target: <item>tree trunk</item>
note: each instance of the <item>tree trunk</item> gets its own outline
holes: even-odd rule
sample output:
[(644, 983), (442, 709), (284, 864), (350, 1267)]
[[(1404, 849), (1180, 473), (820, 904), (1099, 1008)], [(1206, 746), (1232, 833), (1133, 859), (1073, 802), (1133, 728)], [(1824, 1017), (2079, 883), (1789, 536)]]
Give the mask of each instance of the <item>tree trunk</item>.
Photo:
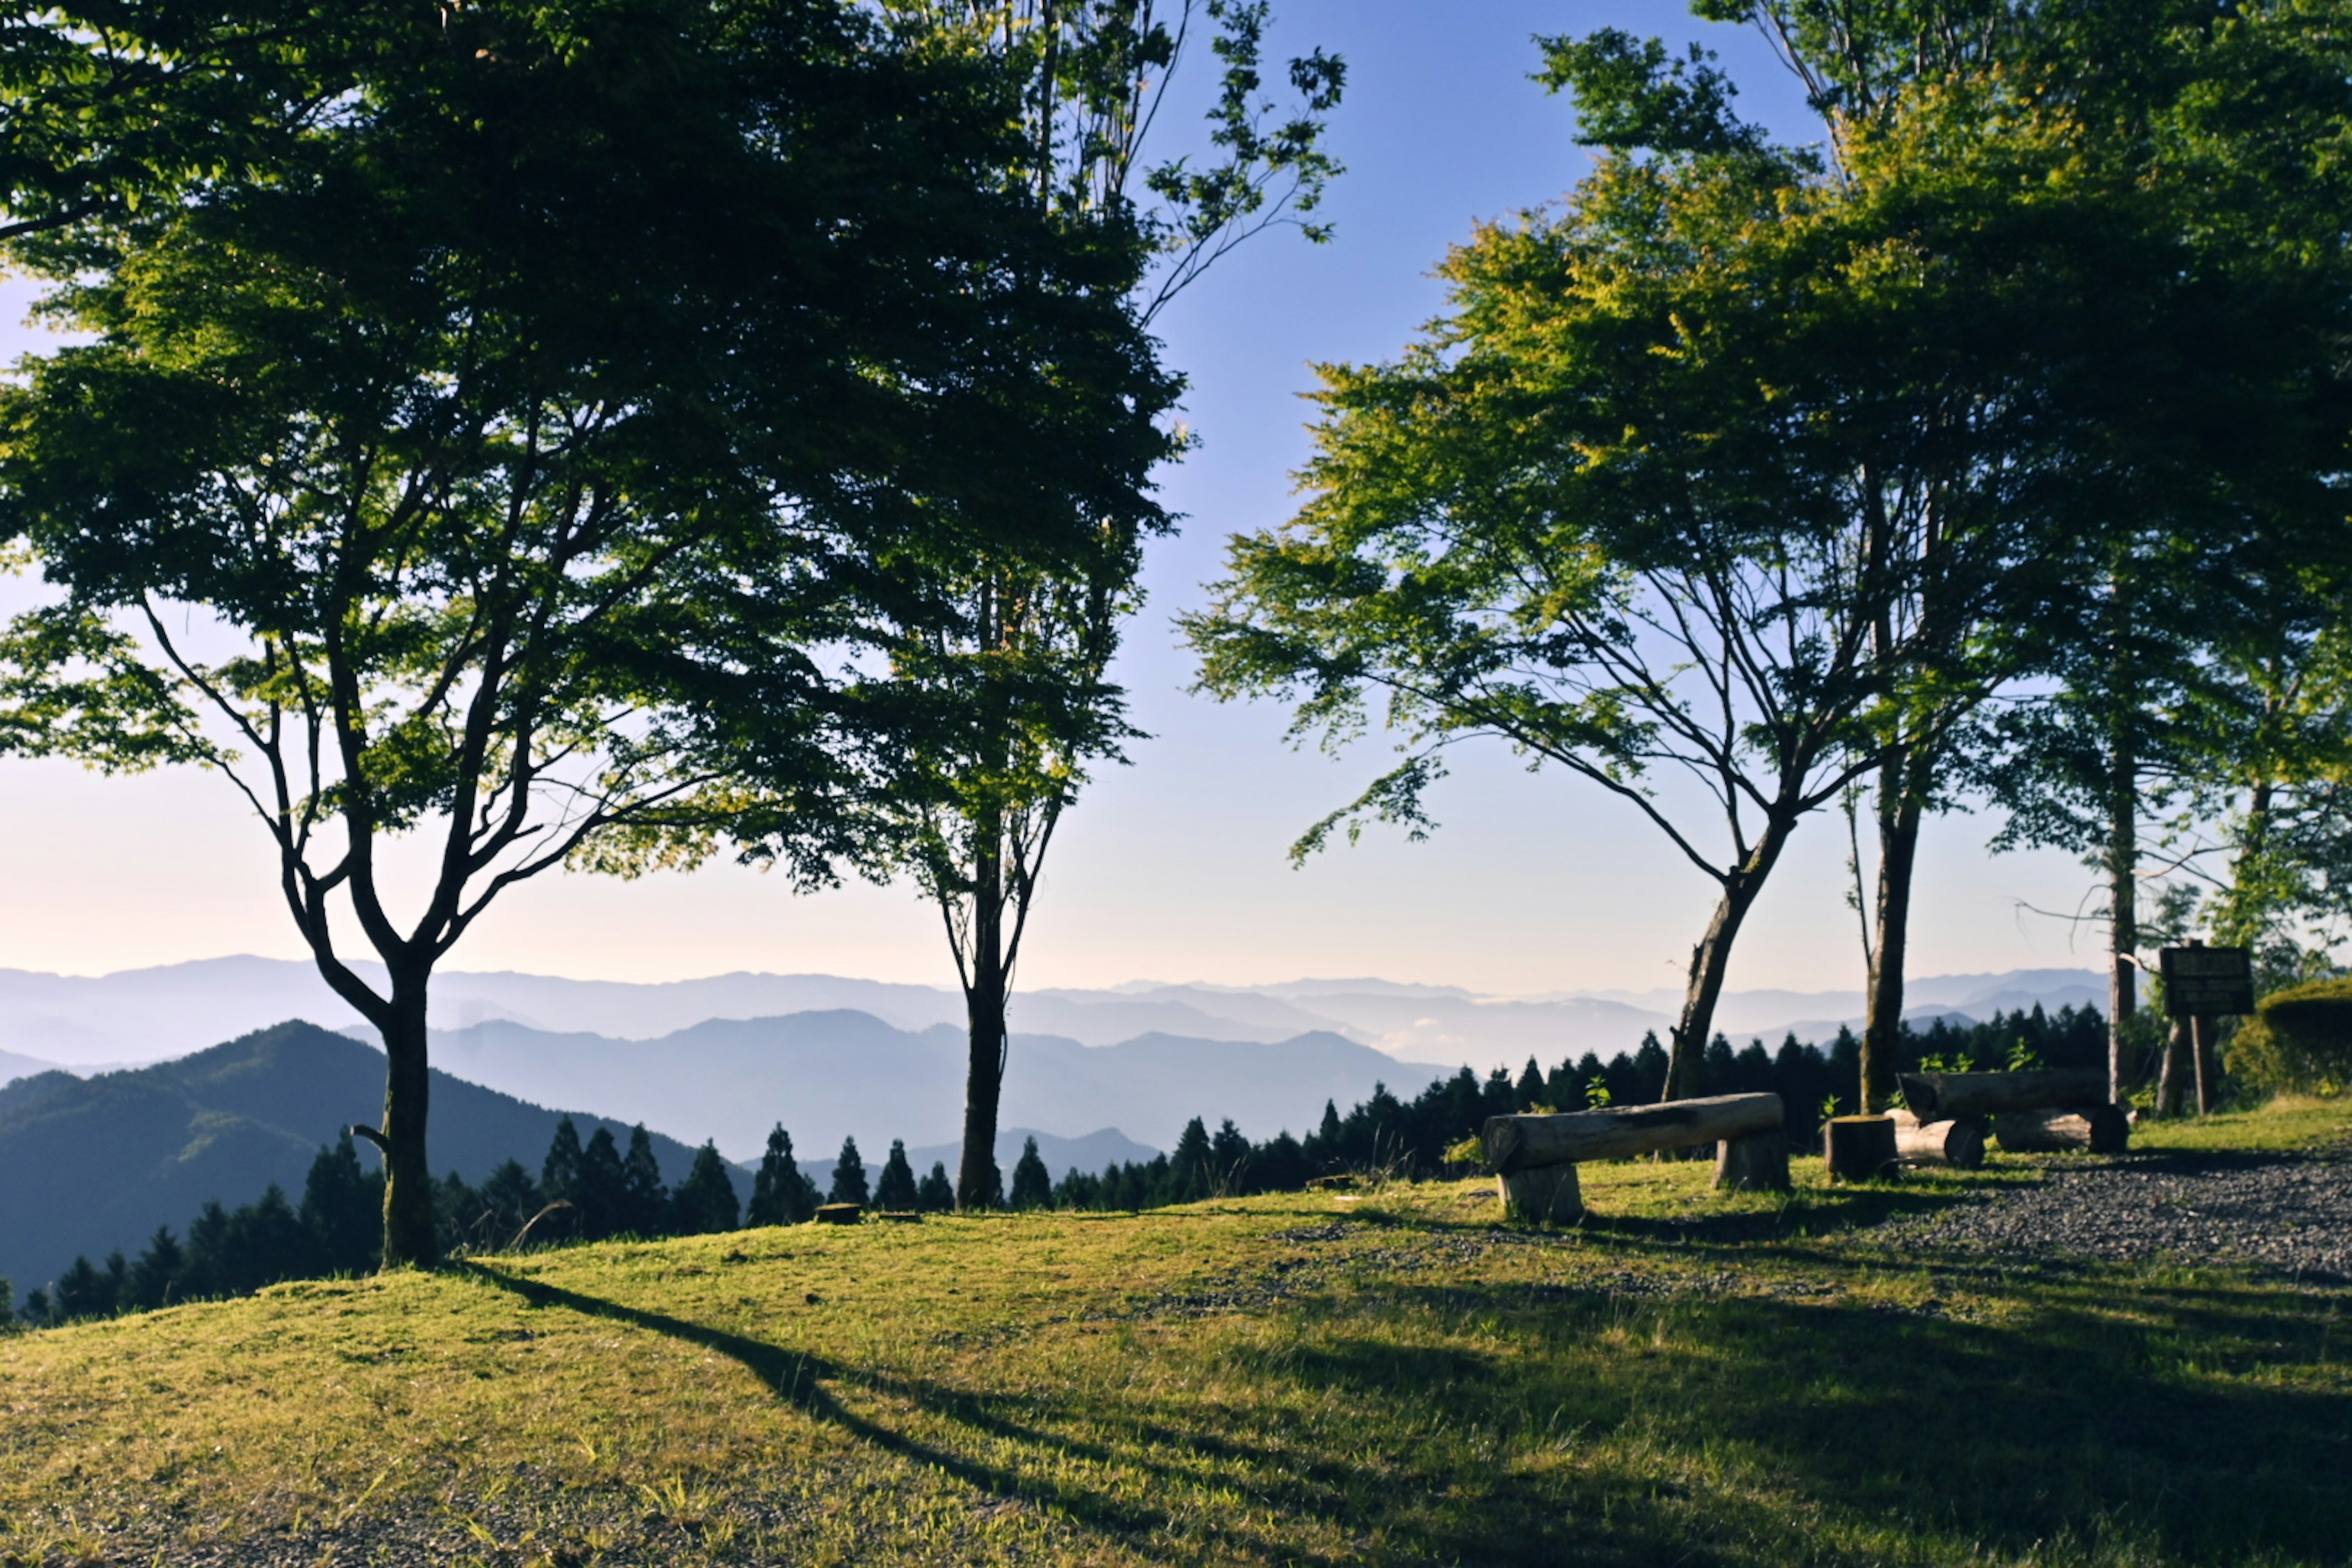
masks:
[(383, 1268), (427, 1267), (438, 1258), (433, 1191), (427, 1159), (426, 1131), (429, 1105), (429, 1050), (426, 1020), (426, 982), (421, 977), (406, 983), (395, 976), (392, 987), (391, 1021), (382, 1033), (387, 1055), (386, 1093), (379, 1148), (385, 1161)]
[(2112, 637), (2108, 774), (2109, 839), (2106, 859), (2110, 896), (2109, 1100), (2122, 1104), (2138, 1074), (2130, 1058), (2129, 1033), (2137, 1007), (2137, 764), (2131, 727), (2137, 722), (2137, 684), (2130, 667), (2126, 630), (2129, 607), (2119, 577), (2113, 605), (2116, 625)]
[(1769, 819), (1762, 835), (1745, 860), (1722, 881), (1722, 892), (1704, 938), (1694, 950), (1685, 1000), (1678, 1024), (1673, 1029), (1666, 1083), (1662, 1099), (1667, 1100), (1697, 1098), (1701, 1091), (1702, 1061), (1738, 932), (1785, 846), (1795, 820)]
[(2199, 1115), (2203, 1116), (2212, 1112), (2218, 1101), (2219, 1068), (2215, 1055), (2215, 1036), (2217, 1032), (2213, 1018), (2198, 1015), (2189, 1020), (2189, 1030), (2193, 1049), (2195, 1083)]
[(1528, 1168), (1589, 1160), (1627, 1157), (1780, 1129), (1786, 1115), (1778, 1094), (1744, 1093), (1643, 1106), (1601, 1109), (1571, 1113), (1497, 1116), (1487, 1119), (1483, 1130), (1486, 1155), (1492, 1169), (1506, 1174)]
[(1834, 1183), (1870, 1180), (1900, 1173), (1895, 1122), (1890, 1116), (1837, 1116), (1823, 1125), (1824, 1156), (1830, 1177)]
[(966, 992), (969, 1045), (966, 1106), (957, 1188), (958, 1209), (968, 1212), (994, 1207), (998, 1202), (1001, 1179), (993, 1157), (1008, 1042), (1006, 1019), (1008, 980), (1003, 961), (1002, 862), (995, 855), (981, 856), (976, 863)]
[(2122, 1153), (2128, 1146), (2129, 1121), (2118, 1105), (2097, 1105), (2072, 1109), (2010, 1111), (1994, 1118), (1993, 1135), (2003, 1150), (2022, 1152), (2090, 1152), (2095, 1153)]
[(1879, 834), (1878, 882), (1874, 910), (1875, 934), (1872, 952), (1861, 1062), (1861, 1110), (1874, 1115), (1895, 1103), (1900, 1054), (1908, 912), (1923, 807), (1924, 776), (1932, 760), (1906, 746), (1889, 747), (1882, 759), (1877, 812)]
[(1986, 1138), (1984, 1126), (1975, 1119), (1958, 1119), (1922, 1124), (1908, 1110), (1898, 1109), (1889, 1113), (1895, 1123), (1897, 1152), (1904, 1163), (1974, 1170), (1983, 1165)]
[(2161, 1068), (2156, 1114), (2160, 1119), (2174, 1118), (2180, 1113), (2185, 1087), (2194, 1074), (2189, 1026), (2186, 1021), (2175, 1018), (2169, 1026), (2167, 1047)]
[(1713, 1185), (1716, 1190), (1786, 1192), (1790, 1189), (1785, 1127), (1778, 1126), (1724, 1139), (1717, 1145), (1717, 1168)]
[(1532, 1223), (1573, 1223), (1583, 1215), (1578, 1168), (1573, 1163), (1528, 1168), (1497, 1177), (1498, 1193), (1507, 1216)]
[(1923, 1124), (1966, 1117), (1983, 1117), (2013, 1110), (2028, 1110), (2097, 1103), (2104, 1088), (2103, 1075), (2095, 1068), (2019, 1072), (1902, 1074), (1901, 1082), (1907, 1108)]

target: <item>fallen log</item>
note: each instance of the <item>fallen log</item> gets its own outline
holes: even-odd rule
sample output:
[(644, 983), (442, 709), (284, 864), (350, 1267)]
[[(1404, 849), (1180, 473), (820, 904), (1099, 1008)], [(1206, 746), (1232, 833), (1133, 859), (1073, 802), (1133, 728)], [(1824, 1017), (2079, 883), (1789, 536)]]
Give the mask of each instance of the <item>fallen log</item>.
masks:
[(2100, 1103), (2107, 1098), (2108, 1085), (2104, 1069), (2065, 1069), (2058, 1070), (1984, 1073), (1905, 1073), (1899, 1079), (1906, 1104), (1923, 1125), (1969, 1116), (1994, 1116), (2003, 1112), (2054, 1109)]
[(2004, 1151), (2021, 1152), (2066, 1152), (2120, 1153), (2128, 1148), (2130, 1122), (2123, 1109), (2111, 1103), (2062, 1109), (2017, 1110), (1994, 1117), (1993, 1136)]
[(1570, 1113), (1496, 1116), (1487, 1120), (1483, 1130), (1487, 1163), (1500, 1175), (1528, 1168), (1629, 1156), (1722, 1141), (1783, 1126), (1784, 1113), (1780, 1097), (1768, 1092), (1708, 1097), (1631, 1107), (1614, 1107)]
[(1498, 1192), (1508, 1217), (1534, 1223), (1571, 1224), (1584, 1214), (1577, 1167), (1573, 1163), (1526, 1168), (1497, 1177)]
[(1899, 1109), (1890, 1113), (1895, 1125), (1895, 1141), (1898, 1156), (1905, 1164), (1948, 1167), (1971, 1170), (1980, 1168), (1985, 1159), (1986, 1131), (1983, 1123), (1973, 1118), (1923, 1124), (1907, 1110)]
[(1790, 1191), (1786, 1133), (1781, 1127), (1773, 1127), (1718, 1142), (1714, 1189), (1732, 1191)]
[(1832, 1182), (1847, 1182), (1875, 1179), (1900, 1173), (1895, 1121), (1887, 1115), (1859, 1115), (1831, 1118), (1823, 1126), (1825, 1161)]

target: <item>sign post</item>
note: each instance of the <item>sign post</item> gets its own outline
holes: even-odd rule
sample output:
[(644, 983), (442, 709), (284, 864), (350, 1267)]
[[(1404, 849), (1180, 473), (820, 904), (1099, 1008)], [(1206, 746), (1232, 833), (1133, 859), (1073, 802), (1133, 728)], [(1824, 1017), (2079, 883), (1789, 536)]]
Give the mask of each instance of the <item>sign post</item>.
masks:
[(2242, 947), (2210, 947), (2192, 940), (2188, 946), (2160, 950), (2160, 971), (2164, 981), (2167, 1011), (2176, 1019), (2187, 1018), (2190, 1029), (2200, 1115), (2210, 1112), (2218, 1089), (2218, 1068), (2213, 1060), (2214, 1033), (2213, 1019), (2220, 1015), (2249, 1015), (2255, 1009), (2250, 950)]

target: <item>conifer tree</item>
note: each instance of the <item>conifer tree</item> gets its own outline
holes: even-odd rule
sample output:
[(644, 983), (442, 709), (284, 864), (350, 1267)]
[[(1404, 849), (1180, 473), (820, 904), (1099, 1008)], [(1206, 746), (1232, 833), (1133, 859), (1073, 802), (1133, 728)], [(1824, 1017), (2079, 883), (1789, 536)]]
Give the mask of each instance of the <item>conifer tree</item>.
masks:
[(56, 1321), (66, 1322), (109, 1316), (114, 1313), (116, 1296), (107, 1274), (92, 1265), (87, 1256), (79, 1256), (55, 1283), (52, 1312)]
[(137, 1260), (131, 1265), (128, 1283), (128, 1305), (137, 1310), (152, 1310), (172, 1303), (183, 1286), (187, 1257), (169, 1227), (160, 1226)]
[(1052, 1200), (1052, 1180), (1039, 1154), (1035, 1136), (1025, 1137), (1022, 1153), (1014, 1167), (1009, 1205), (1017, 1211), (1050, 1206)]
[(674, 1234), (693, 1236), (737, 1229), (740, 1217), (739, 1202), (726, 1162), (709, 1141), (697, 1152), (694, 1164), (671, 1200), (671, 1228)]
[(907, 1156), (903, 1140), (894, 1140), (876, 1189), (875, 1201), (877, 1207), (886, 1211), (902, 1212), (918, 1208), (918, 1183)]
[(49, 1326), (52, 1321), (48, 1291), (42, 1288), (37, 1288), (27, 1295), (21, 1315), (24, 1324), (37, 1328)]
[(351, 1134), (346, 1131), (332, 1147), (321, 1146), (308, 1173), (299, 1217), (316, 1243), (321, 1267), (329, 1273), (356, 1273), (368, 1270), (380, 1256), (382, 1244), (382, 1183), (362, 1170)]
[(0, 1276), (0, 1333), (5, 1333), (15, 1326), (13, 1281), (8, 1276)]
[(918, 1188), (916, 1208), (924, 1213), (945, 1213), (954, 1208), (954, 1187), (946, 1172), (943, 1161), (935, 1161), (932, 1170), (922, 1178)]
[(541, 1185), (546, 1203), (576, 1201), (583, 1151), (577, 1129), (572, 1118), (567, 1115), (559, 1121), (542, 1165)]
[[(622, 1213), (618, 1228), (648, 1238), (662, 1234), (665, 1221), (673, 1209), (646, 1128), (642, 1122), (632, 1129), (622, 1173)], [(679, 1204), (677, 1211), (683, 1213), (689, 1205)], [(735, 1228), (732, 1217), (725, 1228)], [(729, 1192), (731, 1211), (733, 1196), (731, 1187)]]
[(1194, 1117), (1185, 1125), (1171, 1158), (1174, 1189), (1173, 1202), (1192, 1202), (1207, 1195), (1213, 1189), (1213, 1157), (1210, 1138), (1202, 1117)]
[(789, 1133), (778, 1122), (769, 1134), (762, 1160), (755, 1176), (753, 1194), (746, 1223), (754, 1226), (805, 1223), (814, 1214), (817, 1195), (813, 1183), (798, 1168)]
[(618, 1145), (609, 1128), (600, 1125), (583, 1147), (573, 1201), (579, 1212), (580, 1234), (588, 1240), (604, 1239), (620, 1232), (626, 1208), (625, 1176)]
[(479, 1195), (490, 1233), (484, 1237), (484, 1244), (497, 1249), (509, 1245), (539, 1214), (547, 1201), (540, 1186), (520, 1163), (509, 1158), (493, 1171), (481, 1188)]
[(1516, 1085), (1516, 1109), (1523, 1111), (1545, 1101), (1547, 1093), (1545, 1078), (1532, 1054), (1528, 1059)]
[(835, 1165), (827, 1201), (831, 1203), (851, 1203), (863, 1205), (870, 1202), (869, 1185), (862, 1158), (853, 1137), (846, 1135)]

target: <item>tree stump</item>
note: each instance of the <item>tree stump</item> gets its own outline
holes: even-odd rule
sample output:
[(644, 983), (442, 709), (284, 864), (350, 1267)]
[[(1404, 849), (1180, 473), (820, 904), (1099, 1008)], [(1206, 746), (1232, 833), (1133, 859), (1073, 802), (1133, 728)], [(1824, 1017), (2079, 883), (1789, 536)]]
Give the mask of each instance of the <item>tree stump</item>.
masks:
[(1895, 1124), (1895, 1141), (1899, 1157), (1905, 1164), (1974, 1170), (1982, 1167), (1985, 1156), (1986, 1132), (1983, 1123), (1974, 1119), (1951, 1120), (1923, 1125), (1908, 1110), (1897, 1110), (1890, 1114)]
[(2012, 1111), (1994, 1118), (1993, 1136), (2004, 1151), (2022, 1152), (2066, 1152), (2120, 1153), (2128, 1148), (2130, 1123), (2120, 1106), (2106, 1104), (2062, 1110)]
[(1895, 1123), (1888, 1115), (1836, 1117), (1824, 1123), (1824, 1152), (1832, 1182), (1850, 1182), (1876, 1179), (1900, 1173)]
[(1786, 1135), (1782, 1129), (1773, 1128), (1721, 1140), (1717, 1145), (1716, 1172), (1713, 1186), (1717, 1191), (1790, 1191)]
[(818, 1224), (835, 1225), (855, 1225), (860, 1223), (862, 1215), (862, 1205), (853, 1203), (838, 1203), (819, 1205), (814, 1212), (814, 1219)]
[(1497, 1175), (1498, 1192), (1507, 1216), (1532, 1223), (1572, 1224), (1583, 1215), (1577, 1165), (1565, 1163), (1532, 1167)]

